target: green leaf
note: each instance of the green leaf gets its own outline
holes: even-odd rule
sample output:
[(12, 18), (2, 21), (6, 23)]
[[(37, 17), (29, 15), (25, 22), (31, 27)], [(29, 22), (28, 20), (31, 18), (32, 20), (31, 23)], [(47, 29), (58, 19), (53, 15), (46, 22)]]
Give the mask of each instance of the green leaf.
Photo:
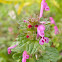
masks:
[(30, 42), (28, 41), (22, 40), (24, 41), (20, 41), (22, 42), (16, 47), (12, 49), (11, 50), (11, 51), (18, 52), (19, 53), (24, 51), (25, 49), (26, 51), (26, 45)]
[(35, 62), (34, 58), (31, 58), (27, 59), (27, 61), (25, 62)]
[(30, 43), (26, 45), (26, 50), (29, 54), (33, 54), (36, 53), (39, 47), (39, 43), (37, 42), (33, 42), (31, 43), (30, 41)]
[(59, 53), (56, 48), (50, 47), (46, 47), (46, 52), (43, 57), (48, 60), (53, 61), (51, 62), (56, 62), (58, 60), (59, 54)]
[(51, 62), (49, 60), (45, 59), (42, 57), (40, 57), (39, 60), (35, 61), (38, 62)]
[(22, 54), (20, 53), (14, 53), (16, 54), (12, 54), (14, 55), (12, 56), (14, 60), (17, 60), (22, 58)]
[(34, 45), (34, 46), (31, 53), (32, 54), (36, 53), (39, 47), (39, 43), (35, 42)]
[(33, 42), (29, 44), (29, 47), (28, 52), (31, 53), (34, 46), (34, 42)]
[(22, 62), (22, 59), (18, 59), (20, 60), (17, 60), (17, 62)]
[(29, 42), (26, 46), (26, 50), (28, 53), (29, 47)]
[(13, 42), (11, 46), (17, 45), (21, 42), (18, 41), (17, 42)]

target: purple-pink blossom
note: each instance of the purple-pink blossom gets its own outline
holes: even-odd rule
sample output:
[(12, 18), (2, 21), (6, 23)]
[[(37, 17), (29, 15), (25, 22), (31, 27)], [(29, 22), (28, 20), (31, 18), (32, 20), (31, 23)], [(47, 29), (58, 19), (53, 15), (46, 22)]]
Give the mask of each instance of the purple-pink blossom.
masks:
[(51, 24), (52, 24), (56, 25), (54, 19), (51, 17), (48, 18), (51, 20)]
[(26, 22), (26, 20), (23, 21)]
[(45, 1), (47, 0), (42, 0), (41, 5), (40, 14), (40, 18), (41, 18), (43, 14), (43, 10), (45, 9), (45, 11), (49, 11), (49, 7)]
[(43, 45), (45, 41), (42, 37), (39, 42), (40, 45)]
[(24, 58), (22, 58), (22, 62), (26, 62), (26, 59)]
[(22, 62), (26, 62), (26, 59), (29, 59), (29, 56), (25, 50), (23, 53), (23, 55)]
[(57, 27), (58, 26), (54, 26), (55, 34), (58, 34), (59, 32), (59, 31)]
[(48, 5), (47, 7), (46, 5), (45, 10), (45, 11), (49, 11), (50, 10)]
[(39, 34), (39, 36), (44, 37), (44, 33), (45, 27), (44, 25), (39, 25), (37, 28), (37, 34)]
[(48, 37), (44, 37), (46, 43), (50, 42), (49, 41), (49, 38)]
[(56, 25), (54, 26), (55, 34), (58, 34), (59, 32), (58, 28), (57, 27), (53, 18), (51, 17), (50, 16), (51, 24), (52, 24)]
[(8, 54), (11, 54), (11, 49), (8, 49)]
[(29, 57), (29, 56), (25, 50), (23, 53), (23, 58), (24, 58), (28, 59)]
[(39, 42), (40, 45), (42, 45), (46, 42), (47, 44), (49, 42), (49, 38), (45, 37), (42, 37)]
[(8, 47), (8, 54), (11, 54), (11, 49), (15, 48), (17, 45), (15, 45), (11, 47)]
[(41, 0), (45, 2), (47, 0)]

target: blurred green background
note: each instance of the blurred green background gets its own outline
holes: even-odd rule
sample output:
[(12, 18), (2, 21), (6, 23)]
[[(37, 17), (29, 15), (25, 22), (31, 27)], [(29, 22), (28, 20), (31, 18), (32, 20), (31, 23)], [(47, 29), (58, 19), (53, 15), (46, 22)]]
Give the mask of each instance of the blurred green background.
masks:
[[(12, 52), (10, 56), (9, 54), (8, 56), (7, 49), (12, 43), (13, 42), (15, 42), (19, 31), (19, 23), (18, 25), (19, 20), (23, 20), (24, 17), (27, 16), (25, 17), (35, 14), (39, 14), (40, 13), (40, 9), (41, 3), (42, 0), (2, 0), (4, 1), (0, 0), (0, 62), (16, 62), (16, 61), (12, 59), (12, 54), (13, 54)], [(55, 20), (57, 25), (59, 29), (59, 33), (56, 37), (53, 33), (54, 32), (51, 32), (52, 34), (53, 39), (52, 40), (53, 44), (57, 49), (58, 50), (60, 55), (58, 59), (58, 62), (62, 62), (62, 0), (46, 0), (47, 3), (50, 8), (50, 11), (46, 12), (45, 15), (49, 16), (53, 16), (54, 20)]]

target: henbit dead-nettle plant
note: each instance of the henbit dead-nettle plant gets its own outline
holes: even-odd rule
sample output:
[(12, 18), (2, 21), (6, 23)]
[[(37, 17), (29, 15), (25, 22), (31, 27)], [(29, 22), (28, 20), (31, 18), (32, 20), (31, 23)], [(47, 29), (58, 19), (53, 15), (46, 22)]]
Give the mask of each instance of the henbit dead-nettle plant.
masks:
[[(8, 48), (8, 54), (11, 54), (12, 51), (16, 53), (13, 55), (13, 57), (14, 59), (18, 61), (16, 62), (55, 62), (59, 59), (57, 59), (59, 55), (58, 50), (57, 52), (56, 48), (51, 47), (52, 41), (51, 40), (51, 36), (50, 32), (51, 32), (53, 28), (55, 30), (54, 34), (55, 32), (55, 35), (59, 33), (59, 31), (55, 22), (53, 18), (54, 17), (50, 17), (48, 18), (43, 16), (43, 12), (45, 8), (45, 11), (49, 11), (50, 10), (49, 7), (45, 1), (47, 0), (42, 0), (41, 4), (40, 15), (41, 16), (34, 16), (36, 17), (31, 16), (28, 18), (27, 19), (27, 20), (20, 21), (22, 22), (18, 24), (20, 24), (20, 34), (18, 36), (17, 41), (12, 44), (11, 47)], [(53, 26), (55, 27), (52, 27)]]

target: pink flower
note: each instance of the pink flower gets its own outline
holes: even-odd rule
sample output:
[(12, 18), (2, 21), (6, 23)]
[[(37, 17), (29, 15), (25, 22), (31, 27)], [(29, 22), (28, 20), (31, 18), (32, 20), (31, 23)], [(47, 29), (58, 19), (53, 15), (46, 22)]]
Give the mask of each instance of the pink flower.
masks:
[(8, 47), (8, 54), (11, 54), (11, 49), (15, 48), (17, 45), (15, 45), (11, 47)]
[(49, 42), (49, 38), (45, 37), (42, 37), (39, 42), (40, 45), (43, 45), (45, 41), (47, 44)]
[(8, 29), (9, 32), (12, 32), (13, 30), (12, 26), (11, 28), (10, 26)]
[(46, 5), (45, 10), (45, 11), (49, 11), (50, 10), (48, 5), (47, 7)]
[(54, 19), (51, 17), (50, 16), (51, 24), (52, 24), (56, 25)]
[(29, 54), (28, 56), (26, 51), (24, 51), (23, 54), (23, 58), (28, 59), (29, 58)]
[(49, 41), (49, 38), (45, 37), (44, 38), (46, 43), (50, 42)]
[(22, 62), (26, 62), (26, 59), (24, 58), (22, 58)]
[(26, 38), (29, 38), (29, 35), (27, 35)]
[(46, 9), (44, 10), (49, 11), (49, 7), (45, 1), (47, 0), (42, 0), (41, 5), (40, 14), (40, 18), (41, 18), (43, 14), (43, 10)]
[(45, 2), (47, 0), (41, 0)]
[(8, 50), (8, 54), (11, 54), (11, 50), (9, 48)]
[(45, 41), (42, 37), (39, 42), (40, 45), (43, 45)]
[(29, 56), (25, 50), (23, 53), (23, 55), (22, 62), (26, 62), (26, 59), (29, 59)]
[(53, 18), (51, 17), (50, 16), (51, 24), (52, 24), (56, 25), (54, 26), (55, 32), (56, 35), (57, 33), (58, 35), (59, 31), (57, 27)]
[(37, 33), (42, 37), (44, 37), (44, 33), (45, 27), (44, 25), (39, 25), (37, 28)]
[(58, 28), (56, 27), (58, 26), (54, 26), (55, 32), (55, 34), (58, 34), (59, 32)]
[(38, 28), (40, 31), (44, 31), (45, 30), (45, 26), (41, 24), (41, 25), (38, 26)]
[(26, 20), (23, 21), (26, 22)]
[(33, 25), (28, 25), (28, 28), (31, 28), (32, 26)]
[(43, 14), (44, 6), (41, 1), (41, 5), (40, 14), (40, 18), (41, 18)]

